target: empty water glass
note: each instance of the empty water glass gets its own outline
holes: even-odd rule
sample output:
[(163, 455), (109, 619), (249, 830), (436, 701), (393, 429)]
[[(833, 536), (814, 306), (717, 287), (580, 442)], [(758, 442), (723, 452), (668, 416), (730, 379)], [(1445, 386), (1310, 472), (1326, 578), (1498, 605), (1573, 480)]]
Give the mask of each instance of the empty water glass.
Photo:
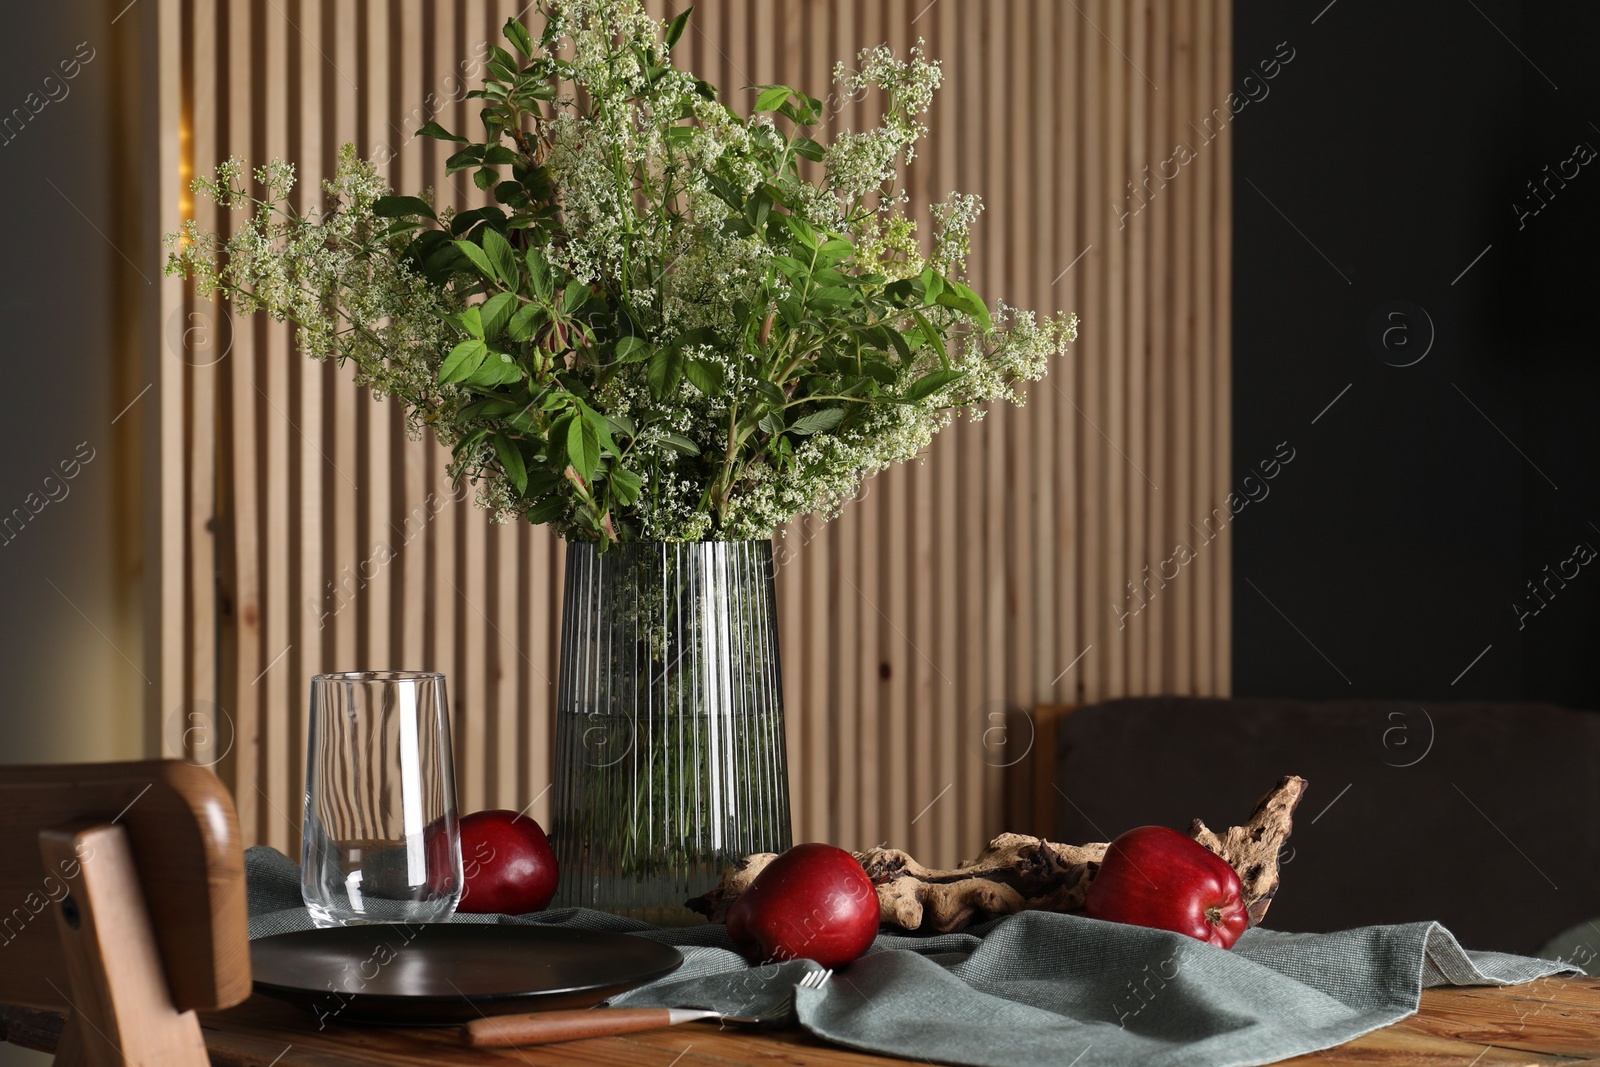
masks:
[(321, 927), (380, 922), (442, 922), (455, 911), (463, 883), (445, 678), (439, 673), (393, 671), (317, 675), (312, 679), (303, 832), (302, 894), (314, 922)]

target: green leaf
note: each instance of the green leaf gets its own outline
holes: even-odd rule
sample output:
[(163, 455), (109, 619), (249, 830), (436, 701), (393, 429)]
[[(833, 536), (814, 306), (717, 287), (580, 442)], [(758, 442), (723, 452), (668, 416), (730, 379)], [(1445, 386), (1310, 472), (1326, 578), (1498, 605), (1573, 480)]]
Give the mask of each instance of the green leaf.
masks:
[(489, 167), (483, 167), (474, 172), (474, 183), (480, 190), (489, 191), (499, 180), (499, 172)]
[(616, 435), (631, 439), (637, 436), (637, 426), (628, 416), (615, 415), (604, 416)]
[(525, 463), (522, 455), (516, 444), (502, 433), (494, 436), (494, 447), (502, 469), (520, 494), (526, 493), (528, 478)]
[(470, 336), (482, 340), (484, 335), (480, 306), (473, 306), (460, 313), (446, 316), (446, 320)]
[(467, 384), (489, 387), (509, 384), (520, 380), (525, 374), (509, 354), (490, 351), (483, 364), (468, 380)]
[(835, 407), (822, 409), (802, 417), (789, 426), (789, 431), (802, 436), (809, 435), (835, 428), (841, 423), (846, 413), (844, 409)]
[(463, 381), (476, 372), (487, 356), (487, 347), (483, 340), (471, 339), (458, 344), (450, 353), (441, 364), (437, 378), (441, 384)]
[(496, 280), (496, 271), (487, 254), (481, 246), (469, 240), (458, 240), (453, 243), (478, 269), (489, 280)]
[(663, 437), (663, 442), (681, 454), (689, 456), (697, 456), (701, 454), (701, 450), (694, 442), (683, 436), (672, 433), (666, 433)]
[(373, 202), (372, 209), (375, 215), (384, 218), (405, 218), (415, 216), (421, 216), (436, 220), (436, 214), (427, 202), (416, 196), (384, 196)]
[(577, 311), (582, 306), (589, 296), (589, 287), (578, 281), (572, 281), (565, 288), (562, 299), (562, 312), (569, 315)]
[(515, 18), (508, 18), (503, 31), (504, 36), (525, 56), (532, 58), (534, 53), (531, 37), (525, 26)]
[(648, 382), (652, 393), (657, 400), (663, 400), (675, 390), (682, 375), (682, 355), (673, 349), (658, 349), (650, 358), (647, 373)]
[(498, 279), (508, 289), (517, 290), (520, 274), (517, 256), (504, 236), (494, 229), (485, 228), (483, 235), (483, 247)]
[(907, 402), (919, 401), (940, 390), (962, 377), (965, 372), (949, 369), (942, 369), (930, 373), (917, 380), (907, 390), (903, 398)]
[(450, 175), (481, 163), (483, 151), (483, 146), (470, 144), (451, 156), (446, 161), (446, 174)]
[(547, 261), (541, 251), (536, 247), (530, 247), (526, 253), (525, 260), (531, 285), (534, 293), (541, 298), (548, 299), (552, 289)]
[(984, 303), (973, 290), (961, 283), (952, 280), (947, 282), (948, 288), (938, 294), (936, 302), (940, 305), (960, 311), (972, 318), (986, 331), (992, 328), (989, 313)]
[(793, 283), (800, 284), (809, 273), (808, 265), (793, 257), (780, 254), (772, 257), (772, 264)]
[(784, 223), (794, 235), (806, 248), (813, 250), (818, 249), (818, 234), (814, 227), (807, 221), (794, 215), (786, 214), (781, 216)]
[(784, 423), (780, 412), (775, 410), (767, 413), (758, 423), (758, 428), (771, 435), (775, 436), (782, 433), (784, 429)]
[(668, 25), (664, 35), (664, 43), (666, 48), (670, 50), (682, 36), (690, 16), (694, 8), (690, 6), (676, 16)]
[(674, 346), (680, 349), (698, 345), (715, 345), (721, 342), (716, 330), (710, 327), (702, 326), (683, 331), (678, 334), (673, 342)]
[(853, 304), (857, 298), (857, 293), (852, 289), (840, 287), (823, 287), (812, 292), (807, 299), (808, 305), (817, 310), (829, 310)]
[(547, 427), (544, 450), (552, 466), (564, 472), (568, 464), (566, 457), (568, 434), (571, 424), (577, 419), (568, 409), (569, 398), (563, 395), (553, 397), (547, 394), (545, 403), (540, 406), (549, 413), (560, 409), (563, 413), (554, 417)]
[(900, 331), (892, 327), (885, 327), (883, 332), (893, 348), (903, 362), (910, 362), (912, 354), (908, 343)]
[(897, 376), (893, 368), (885, 360), (874, 358), (866, 358), (861, 361), (861, 368), (865, 375), (882, 386), (891, 387), (896, 383)]
[(595, 434), (603, 454), (615, 456), (620, 452), (611, 436), (609, 424), (605, 417), (588, 405), (580, 401), (579, 405), (581, 416), (590, 426)]
[(600, 461), (600, 443), (594, 427), (586, 418), (574, 418), (568, 426), (566, 447), (569, 463), (585, 481), (592, 481), (594, 472)]
[(451, 232), (457, 236), (463, 236), (479, 224), (485, 222), (503, 223), (506, 219), (506, 213), (497, 206), (487, 205), (482, 207), (461, 212), (451, 219)]
[(754, 111), (774, 111), (780, 106), (794, 93), (790, 87), (784, 85), (760, 86), (761, 91), (756, 100), (754, 107)]
[(854, 251), (852, 245), (847, 241), (840, 238), (830, 238), (821, 244), (818, 249), (819, 259), (833, 262), (850, 256)]
[(437, 121), (430, 121), (416, 131), (415, 136), (424, 136), (439, 140), (445, 140), (465, 144), (469, 140), (465, 137), (449, 133)]
[(934, 348), (944, 368), (948, 370), (951, 365), (944, 345), (942, 332), (935, 328), (921, 311), (914, 311), (913, 314), (923, 335), (924, 341)]
[(563, 496), (553, 495), (542, 500), (530, 507), (525, 514), (527, 521), (535, 525), (553, 522), (566, 514), (567, 508), (567, 501)]
[(496, 144), (488, 147), (485, 151), (483, 157), (483, 163), (491, 165), (497, 165), (514, 166), (518, 161), (518, 156), (508, 148), (503, 145)]
[(642, 338), (635, 335), (628, 335), (617, 340), (615, 348), (615, 362), (620, 363), (629, 363), (641, 361), (650, 358), (654, 347)]
[(708, 396), (717, 396), (722, 390), (724, 372), (720, 365), (708, 360), (698, 359), (689, 359), (684, 366), (684, 374), (695, 387)]
[(518, 298), (514, 293), (504, 292), (492, 297), (483, 304), (481, 310), (483, 336), (487, 340), (495, 340), (506, 326), (517, 308)]
[(771, 381), (764, 379), (757, 379), (753, 384), (754, 389), (766, 400), (776, 408), (782, 408), (787, 402), (787, 398), (781, 388)]
[(527, 303), (518, 308), (511, 318), (506, 328), (508, 335), (512, 341), (525, 342), (530, 340), (543, 320), (543, 309), (532, 303)]
[(521, 410), (519, 405), (510, 401), (495, 399), (486, 399), (466, 406), (461, 410), (460, 417), (464, 420), (470, 419), (475, 421), (481, 418), (500, 418), (512, 415)]
[(624, 507), (632, 505), (639, 497), (642, 487), (642, 479), (636, 474), (621, 467), (614, 467), (609, 476), (615, 498)]
[(822, 161), (824, 154), (824, 148), (817, 142), (809, 138), (797, 138), (792, 143), (792, 147), (796, 155), (816, 162)]

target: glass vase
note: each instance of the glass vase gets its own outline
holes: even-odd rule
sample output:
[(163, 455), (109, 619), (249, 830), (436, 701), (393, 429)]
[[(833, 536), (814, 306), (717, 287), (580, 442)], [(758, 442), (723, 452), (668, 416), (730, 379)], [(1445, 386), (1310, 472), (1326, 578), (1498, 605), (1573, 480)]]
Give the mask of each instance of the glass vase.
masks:
[(713, 888), (725, 868), (748, 853), (782, 851), (790, 846), (790, 823), (771, 543), (755, 542), (627, 543), (601, 550), (589, 543), (568, 544), (556, 725), (556, 770), (553, 827), (561, 874), (556, 905), (589, 907), (668, 926), (703, 922), (684, 902)]

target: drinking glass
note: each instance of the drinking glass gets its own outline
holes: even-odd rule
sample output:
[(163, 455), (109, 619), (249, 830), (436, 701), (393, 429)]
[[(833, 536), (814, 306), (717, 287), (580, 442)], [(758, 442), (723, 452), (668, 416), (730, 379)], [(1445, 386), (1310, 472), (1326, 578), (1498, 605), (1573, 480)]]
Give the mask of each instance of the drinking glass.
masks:
[(312, 677), (303, 832), (302, 894), (314, 922), (321, 927), (383, 922), (408, 923), (445, 921), (456, 909), (463, 883), (445, 680), (439, 673), (393, 671), (326, 674)]

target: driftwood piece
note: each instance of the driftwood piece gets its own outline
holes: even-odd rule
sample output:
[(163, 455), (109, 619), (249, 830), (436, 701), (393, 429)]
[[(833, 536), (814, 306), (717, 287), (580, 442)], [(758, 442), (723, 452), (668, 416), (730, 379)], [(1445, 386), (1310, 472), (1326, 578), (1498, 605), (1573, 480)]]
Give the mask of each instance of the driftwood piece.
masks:
[[(1107, 850), (1106, 842), (1069, 846), (1019, 834), (1003, 834), (993, 839), (978, 857), (952, 870), (930, 870), (899, 849), (877, 848), (855, 854), (877, 887), (882, 922), (910, 931), (937, 933), (955, 931), (982, 920), (1025, 910), (1073, 911), (1082, 907), (1086, 890)], [(1307, 786), (1303, 779), (1288, 776), (1258, 802), (1248, 821), (1217, 834), (1195, 819), (1188, 836), (1231, 864), (1239, 874), (1252, 925), (1260, 924), (1279, 885), (1278, 856), (1292, 829), (1292, 815)], [(772, 853), (748, 855), (726, 870), (714, 890), (686, 904), (715, 922), (725, 921), (728, 908), (775, 857)]]
[(1247, 902), (1252, 927), (1261, 923), (1280, 884), (1279, 857), (1292, 828), (1293, 814), (1307, 786), (1304, 779), (1289, 777), (1280, 781), (1278, 786), (1259, 800), (1245, 824), (1229, 828), (1220, 835), (1212, 831), (1199, 818), (1193, 821), (1188, 832), (1190, 837), (1228, 862), (1240, 876), (1243, 899)]

